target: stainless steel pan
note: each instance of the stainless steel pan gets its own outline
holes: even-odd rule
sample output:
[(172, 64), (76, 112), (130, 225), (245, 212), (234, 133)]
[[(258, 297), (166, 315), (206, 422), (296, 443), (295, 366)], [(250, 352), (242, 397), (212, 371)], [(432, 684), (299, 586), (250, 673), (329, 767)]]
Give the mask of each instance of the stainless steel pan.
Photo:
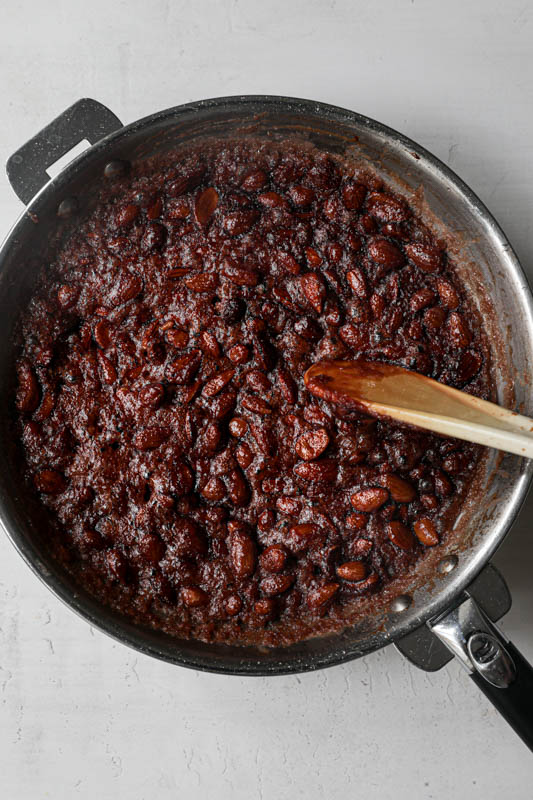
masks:
[[(470, 189), (445, 165), (410, 139), (362, 115), (320, 103), (283, 97), (247, 96), (207, 100), (162, 111), (125, 126), (103, 105), (87, 98), (74, 104), (9, 159), (6, 171), (14, 189), (26, 207), (0, 250), (0, 333), (4, 346), (0, 353), (1, 406), (0, 411), (0, 519), (19, 553), (51, 590), (83, 618), (120, 641), (148, 654), (178, 665), (228, 674), (272, 675), (318, 669), (353, 659), (394, 642), (407, 657), (426, 670), (438, 669), (455, 654), (531, 747), (533, 742), (533, 684), (530, 667), (492, 624), (508, 610), (510, 599), (505, 584), (489, 560), (509, 530), (528, 489), (533, 464), (516, 456), (489, 452), (476, 501), (464, 509), (455, 530), (427, 561), (421, 564), (399, 593), (383, 593), (370, 613), (344, 632), (276, 649), (240, 647), (181, 640), (136, 625), (88, 596), (50, 557), (41, 537), (39, 507), (24, 489), (13, 431), (12, 397), (14, 350), (10, 345), (17, 316), (33, 286), (37, 259), (46, 249), (64, 219), (83, 212), (96, 183), (121, 170), (126, 162), (185, 144), (203, 136), (298, 135), (325, 150), (367, 159), (445, 235), (463, 270), (462, 274), (485, 322), (491, 345), (498, 400), (531, 415), (533, 410), (528, 378), (533, 374), (533, 304), (529, 287), (511, 246), (491, 214)], [(46, 169), (84, 138), (93, 145), (50, 181)]]

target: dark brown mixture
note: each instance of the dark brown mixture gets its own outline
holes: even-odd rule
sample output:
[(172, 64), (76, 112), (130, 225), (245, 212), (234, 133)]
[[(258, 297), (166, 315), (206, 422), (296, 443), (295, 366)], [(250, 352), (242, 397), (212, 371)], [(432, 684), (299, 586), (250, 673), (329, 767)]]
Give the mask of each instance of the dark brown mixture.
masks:
[(390, 193), (376, 177), (301, 145), (243, 141), (207, 145), (200, 150), (134, 165), (128, 176), (107, 181), (95, 208), (48, 265), (22, 321), (17, 404), (28, 475), (50, 513), (50, 543), (59, 557), (91, 593), (140, 621), (181, 636), (230, 642), (288, 643), (353, 621), (362, 599), (408, 571), (426, 549), (437, 545), (451, 526), (478, 464), (480, 448), (383, 423), (314, 398), (304, 387), (303, 373), (318, 358), (348, 359), (359, 355), (408, 367), (485, 397), (491, 384), (479, 322), (443, 249), (400, 197)]

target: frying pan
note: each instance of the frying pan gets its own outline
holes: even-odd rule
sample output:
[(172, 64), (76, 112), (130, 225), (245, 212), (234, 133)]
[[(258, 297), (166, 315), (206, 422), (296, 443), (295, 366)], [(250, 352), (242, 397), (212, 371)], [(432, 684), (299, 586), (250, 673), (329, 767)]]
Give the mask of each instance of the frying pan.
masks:
[[(15, 348), (10, 346), (17, 317), (34, 285), (37, 264), (66, 221), (82, 214), (96, 185), (124, 169), (126, 163), (209, 136), (300, 137), (327, 151), (368, 161), (396, 191), (406, 196), (438, 234), (445, 237), (488, 335), (497, 401), (531, 416), (533, 409), (527, 376), (533, 375), (533, 300), (523, 272), (505, 235), (484, 205), (450, 169), (413, 141), (377, 122), (353, 112), (311, 101), (271, 96), (244, 96), (212, 99), (168, 109), (125, 126), (103, 105), (89, 98), (78, 101), (22, 147), (8, 160), (7, 171), (12, 187), (26, 207), (0, 250), (0, 335), (4, 345), (0, 352), (0, 437), (0, 518), (15, 547), (34, 571), (57, 596), (92, 625), (141, 652), (181, 666), (233, 675), (274, 675), (320, 669), (354, 659), (393, 642), (418, 667), (434, 671), (456, 656), (478, 685), (533, 749), (533, 670), (494, 624), (510, 607), (510, 597), (503, 579), (489, 561), (511, 526), (529, 487), (533, 466), (530, 461), (488, 450), (475, 496), (465, 504), (452, 532), (399, 586), (392, 584), (357, 622), (341, 632), (278, 648), (243, 647), (180, 639), (138, 625), (89, 596), (49, 554), (42, 533), (42, 512), (21, 481), (20, 457), (13, 432), (13, 392)], [(92, 145), (50, 181), (46, 170), (83, 139)]]

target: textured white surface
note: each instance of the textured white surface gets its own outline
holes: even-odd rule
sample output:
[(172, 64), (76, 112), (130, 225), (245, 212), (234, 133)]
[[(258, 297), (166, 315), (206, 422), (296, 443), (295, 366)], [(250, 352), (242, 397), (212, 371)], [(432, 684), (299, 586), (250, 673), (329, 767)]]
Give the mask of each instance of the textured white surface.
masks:
[[(349, 798), (389, 799), (507, 798), (527, 800), (532, 796), (533, 766), (529, 753), (455, 664), (430, 676), (411, 667), (391, 648), (354, 663), (315, 674), (273, 679), (224, 678), (186, 671), (147, 659), (90, 630), (38, 583), (5, 539), (0, 536), (0, 796), (6, 800), (92, 798), (115, 800), (219, 799)], [(0, 57), (0, 98), (4, 109), (0, 146), (3, 159), (74, 100), (87, 95), (105, 102), (125, 122), (181, 102), (223, 94), (270, 93), (309, 97), (355, 109), (405, 132), (451, 165), (485, 200), (512, 240), (526, 269), (532, 269), (533, 166), (533, 7), (525, 0), (413, 1), (233, 0), (167, 0), (16, 2), (1, 0)], [(495, 560), (505, 573), (514, 597), (514, 606), (504, 628), (529, 658), (533, 660), (532, 498)], [(0, 182), (1, 233), (6, 232), (21, 208), (5, 179)]]

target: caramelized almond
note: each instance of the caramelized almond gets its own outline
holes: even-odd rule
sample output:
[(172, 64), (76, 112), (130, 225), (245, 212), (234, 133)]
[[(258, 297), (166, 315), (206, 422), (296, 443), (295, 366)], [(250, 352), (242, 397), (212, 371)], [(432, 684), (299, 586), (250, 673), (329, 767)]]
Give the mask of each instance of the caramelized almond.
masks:
[(207, 593), (198, 587), (185, 587), (182, 589), (180, 594), (185, 606), (189, 608), (194, 608), (206, 605), (209, 599)]
[(366, 567), (364, 563), (360, 561), (352, 561), (350, 562), (346, 562), (338, 566), (336, 571), (338, 576), (345, 580), (354, 582), (359, 581), (365, 578), (367, 573)]
[(412, 484), (396, 475), (392, 474), (385, 474), (381, 480), (382, 483), (389, 491), (394, 501), (401, 503), (408, 503), (416, 498), (416, 492)]
[(219, 201), (219, 197), (217, 192), (212, 186), (199, 193), (196, 198), (194, 212), (197, 223), (202, 226), (208, 222), (215, 210)]
[(386, 528), (388, 537), (393, 544), (403, 550), (411, 550), (414, 544), (414, 540), (411, 532), (408, 527), (399, 521), (392, 521), (387, 524)]
[(330, 440), (327, 431), (323, 428), (319, 428), (303, 433), (296, 442), (295, 447), (296, 451), (301, 458), (307, 461), (318, 458), (327, 448)]
[(389, 493), (387, 489), (375, 487), (369, 487), (356, 492), (350, 497), (352, 506), (358, 511), (369, 513), (376, 510), (386, 503), (389, 497)]
[(217, 276), (212, 273), (199, 273), (189, 277), (185, 280), (185, 284), (189, 290), (195, 293), (205, 293), (213, 291), (216, 287), (217, 283)]
[(436, 546), (439, 542), (439, 538), (434, 523), (427, 517), (421, 517), (413, 525), (413, 529), (416, 536), (421, 543), (426, 546)]
[(328, 602), (332, 600), (339, 588), (339, 583), (328, 583), (310, 592), (307, 601), (309, 607), (314, 610), (317, 610), (325, 606)]

